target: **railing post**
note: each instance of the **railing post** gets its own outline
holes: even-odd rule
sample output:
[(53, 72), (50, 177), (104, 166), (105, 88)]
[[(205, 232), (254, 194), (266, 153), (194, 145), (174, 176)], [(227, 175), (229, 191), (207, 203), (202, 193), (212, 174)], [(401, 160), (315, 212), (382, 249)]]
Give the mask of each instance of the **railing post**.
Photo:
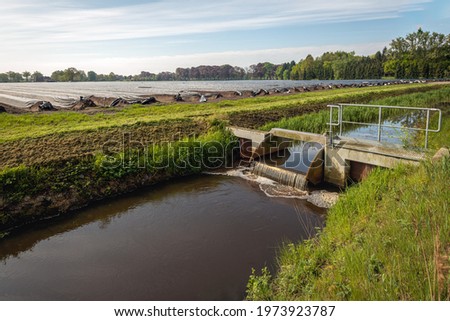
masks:
[(379, 112), (378, 129), (378, 142), (381, 142), (381, 138), (382, 124), (382, 108), (383, 107), (379, 106)]
[(338, 121), (340, 125), (340, 129), (339, 136), (342, 136), (343, 130), (343, 110), (344, 106), (341, 104), (339, 104), (339, 108), (338, 119), (339, 119)]
[(426, 122), (425, 139), (425, 149), (429, 148), (428, 147), (428, 141), (429, 129), (430, 115), (430, 111), (431, 110), (427, 109), (427, 118)]
[(329, 133), (330, 137), (330, 144), (332, 148), (333, 142), (333, 106), (330, 105), (329, 108), (330, 106), (330, 129)]

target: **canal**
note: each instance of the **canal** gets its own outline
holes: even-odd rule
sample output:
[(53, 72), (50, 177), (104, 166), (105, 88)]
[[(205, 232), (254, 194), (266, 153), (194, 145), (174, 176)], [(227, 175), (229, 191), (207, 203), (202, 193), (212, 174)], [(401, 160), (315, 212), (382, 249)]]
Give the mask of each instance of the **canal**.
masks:
[(324, 223), (324, 211), (301, 199), (269, 197), (262, 192), (258, 183), (239, 178), (220, 175), (203, 175), (177, 180), (162, 184), (112, 200), (104, 201), (67, 217), (38, 225), (10, 236), (0, 242), (0, 300), (244, 300), (246, 284), (253, 267), (258, 270), (267, 265), (273, 272), (277, 253), (284, 242), (294, 242), (311, 237)]

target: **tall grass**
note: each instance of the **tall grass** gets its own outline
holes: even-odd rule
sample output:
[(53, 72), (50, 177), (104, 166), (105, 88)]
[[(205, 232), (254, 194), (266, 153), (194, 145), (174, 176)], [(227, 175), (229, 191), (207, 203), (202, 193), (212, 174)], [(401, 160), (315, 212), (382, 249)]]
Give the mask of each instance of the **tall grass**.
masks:
[(449, 254), (450, 250), (450, 189), (448, 183), (450, 179), (450, 159), (447, 158), (436, 164), (423, 163), (419, 168), (401, 167), (394, 170), (375, 170), (365, 182), (348, 190), (328, 213), (327, 225), (317, 238), (298, 244), (290, 244), (285, 247), (279, 258), (279, 270), (276, 276), (271, 276), (265, 269), (259, 277), (255, 272), (251, 277), (248, 286), (248, 299), (257, 300), (450, 300)]

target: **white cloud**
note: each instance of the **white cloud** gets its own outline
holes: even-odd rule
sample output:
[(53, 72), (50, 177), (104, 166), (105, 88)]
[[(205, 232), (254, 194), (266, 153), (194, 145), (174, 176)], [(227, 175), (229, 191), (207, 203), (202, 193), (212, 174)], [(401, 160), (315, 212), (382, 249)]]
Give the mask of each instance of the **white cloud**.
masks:
[(221, 31), (255, 29), (288, 24), (307, 24), (319, 22), (357, 21), (390, 18), (398, 16), (405, 11), (420, 10), (425, 2), (431, 0), (370, 0), (348, 1), (317, 0), (313, 1), (273, 0), (231, 0), (218, 2), (206, 0), (195, 0), (191, 1), (175, 0), (160, 1), (144, 4), (105, 8), (96, 8), (76, 7), (74, 2), (53, 2), (34, 0), (18, 0), (13, 4), (7, 4), (2, 10), (2, 22), (0, 26), (2, 45), (20, 45), (24, 43), (60, 43), (130, 39), (217, 32)]
[[(95, 8), (92, 1), (83, 1), (84, 6), (73, 0), (57, 0), (49, 2), (42, 0), (17, 0), (1, 4), (0, 42), (2, 46), (0, 53), (0, 71), (15, 70), (40, 70), (46, 73), (71, 66), (87, 70), (92, 69), (102, 72), (135, 73), (145, 69), (150, 71), (173, 70), (178, 66), (192, 66), (202, 64), (229, 64), (243, 66), (265, 60), (277, 63), (301, 58), (310, 52), (316, 55), (329, 50), (363, 50), (362, 46), (331, 46), (276, 49), (231, 51), (214, 54), (215, 39), (207, 36), (218, 32), (260, 29), (278, 26), (322, 24), (328, 22), (342, 22), (394, 18), (406, 11), (421, 10), (429, 0), (358, 0), (350, 1), (320, 0), (307, 1), (293, 0), (226, 0), (222, 1), (198, 0), (174, 0), (154, 1), (138, 5), (128, 5), (125, 0), (122, 6)], [(170, 52), (163, 46), (175, 46), (186, 44), (189, 52), (211, 52), (201, 54), (161, 56), (162, 52)], [(197, 43), (185, 36), (204, 34), (208, 41)], [(370, 50), (358, 53), (368, 54), (383, 48), (369, 45)], [(266, 47), (277, 46), (268, 39)], [(156, 57), (143, 58), (144, 52), (150, 56), (157, 55)], [(301, 45), (301, 39), (296, 39), (296, 45)]]

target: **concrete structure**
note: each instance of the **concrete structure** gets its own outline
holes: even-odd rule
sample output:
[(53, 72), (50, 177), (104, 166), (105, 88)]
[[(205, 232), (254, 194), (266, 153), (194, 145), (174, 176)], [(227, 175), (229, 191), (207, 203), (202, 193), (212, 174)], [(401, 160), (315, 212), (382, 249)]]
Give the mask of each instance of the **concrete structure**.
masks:
[(294, 141), (313, 142), (321, 144), (324, 148), (317, 154), (306, 174), (307, 181), (316, 184), (322, 180), (329, 183), (342, 187), (346, 186), (349, 180), (358, 181), (362, 179), (375, 167), (393, 168), (400, 163), (416, 164), (425, 159), (424, 154), (406, 150), (399, 145), (336, 136), (332, 139), (328, 136), (275, 128), (267, 132), (235, 127), (229, 127), (233, 134), (241, 139), (241, 156), (248, 159), (252, 160), (288, 147)]
[(424, 154), (406, 150), (400, 145), (391, 144), (344, 137), (335, 137), (332, 144), (328, 142), (325, 147), (324, 181), (342, 187), (347, 184), (348, 180), (359, 181), (366, 177), (372, 168), (377, 167), (392, 168), (401, 163), (408, 164), (417, 164), (426, 158)]

